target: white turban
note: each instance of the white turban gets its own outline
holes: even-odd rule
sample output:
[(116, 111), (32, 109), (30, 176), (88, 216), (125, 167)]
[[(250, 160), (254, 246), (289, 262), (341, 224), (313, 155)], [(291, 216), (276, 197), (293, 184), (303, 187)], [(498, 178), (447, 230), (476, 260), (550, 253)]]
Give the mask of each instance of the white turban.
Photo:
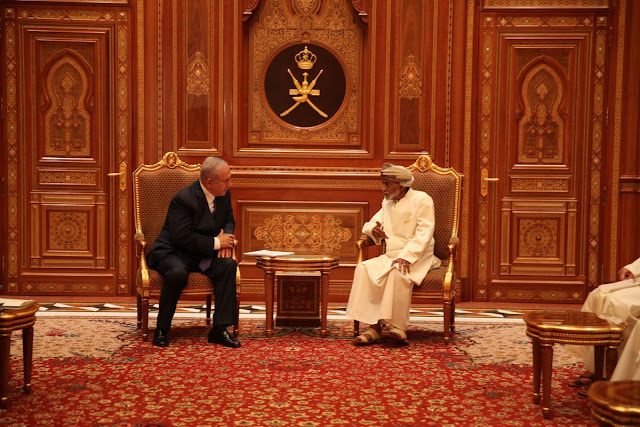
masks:
[(402, 166), (390, 164), (386, 164), (382, 166), (381, 176), (386, 177), (389, 179), (397, 182), (404, 187), (411, 187), (414, 181), (414, 177), (410, 170)]

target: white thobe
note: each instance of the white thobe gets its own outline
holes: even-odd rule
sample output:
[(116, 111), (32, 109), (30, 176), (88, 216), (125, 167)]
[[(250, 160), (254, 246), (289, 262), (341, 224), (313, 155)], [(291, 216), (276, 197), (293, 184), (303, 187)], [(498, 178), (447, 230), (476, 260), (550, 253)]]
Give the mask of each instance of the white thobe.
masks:
[[(633, 380), (640, 380), (640, 323), (638, 319), (640, 315), (640, 258), (634, 262), (624, 267), (633, 273), (635, 279), (628, 279), (613, 283), (602, 285), (590, 292), (582, 308), (583, 312), (593, 312), (601, 318), (616, 324), (627, 323), (623, 336), (623, 340), (618, 350), (619, 354), (618, 362), (610, 380), (614, 381)], [(581, 346), (575, 351), (585, 358), (585, 367), (591, 372), (595, 371), (593, 347)]]
[[(432, 197), (421, 191), (411, 189), (398, 201), (384, 199), (381, 208), (363, 227), (363, 232), (379, 244), (380, 240), (373, 237), (372, 230), (379, 221), (386, 235), (386, 253), (358, 264), (355, 271), (353, 283), (345, 314), (350, 318), (372, 324), (382, 320), (404, 330), (408, 329), (411, 297), (413, 285), (421, 283), (429, 270), (440, 266), (440, 261), (434, 254), (434, 239), (435, 217)], [(396, 258), (402, 258), (410, 263), (410, 274), (401, 274), (397, 264), (391, 265)]]

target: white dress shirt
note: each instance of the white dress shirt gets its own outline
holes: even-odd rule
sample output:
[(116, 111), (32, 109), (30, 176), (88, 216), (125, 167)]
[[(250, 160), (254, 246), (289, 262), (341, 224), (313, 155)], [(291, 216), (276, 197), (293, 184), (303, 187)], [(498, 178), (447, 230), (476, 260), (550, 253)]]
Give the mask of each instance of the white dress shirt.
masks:
[[(214, 214), (215, 204), (214, 205), (215, 197), (215, 196), (210, 193), (202, 184), (200, 181), (200, 185), (204, 193), (209, 206), (209, 209), (212, 215)], [(219, 241), (218, 237), (214, 236), (214, 250), (219, 250), (221, 246), (220, 239)]]

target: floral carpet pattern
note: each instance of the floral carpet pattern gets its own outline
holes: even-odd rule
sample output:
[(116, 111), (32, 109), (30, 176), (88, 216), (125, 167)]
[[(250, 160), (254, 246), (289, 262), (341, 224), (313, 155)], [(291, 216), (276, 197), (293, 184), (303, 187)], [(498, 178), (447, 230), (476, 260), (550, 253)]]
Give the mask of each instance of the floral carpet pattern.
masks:
[(175, 319), (169, 348), (158, 348), (142, 341), (132, 318), (89, 318), (39, 317), (35, 326), (33, 373), (33, 392), (27, 395), (22, 394), (22, 361), (20, 332), (12, 335), (8, 408), (0, 411), (0, 425), (25, 426), (43, 425), (144, 426), (316, 426), (338, 425), (375, 426), (598, 425), (590, 413), (589, 400), (578, 395), (567, 383), (583, 371), (580, 361), (564, 351), (562, 346), (555, 346), (552, 393), (552, 420), (544, 420), (539, 406), (531, 402), (531, 346), (523, 324), (459, 323), (450, 345), (442, 343), (441, 323), (424, 323), (409, 331), (411, 346), (399, 347), (390, 340), (366, 347), (351, 345), (352, 323), (344, 320), (329, 320), (329, 338), (320, 338), (316, 329), (281, 328), (270, 338), (264, 338), (264, 320), (242, 320), (239, 350), (206, 343), (207, 329), (201, 319)]

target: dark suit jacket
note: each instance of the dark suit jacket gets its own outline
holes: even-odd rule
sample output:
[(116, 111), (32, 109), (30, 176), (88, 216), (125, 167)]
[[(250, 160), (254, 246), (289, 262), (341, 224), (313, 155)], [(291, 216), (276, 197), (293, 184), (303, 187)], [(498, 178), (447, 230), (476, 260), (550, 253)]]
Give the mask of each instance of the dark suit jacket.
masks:
[(170, 203), (164, 225), (148, 256), (148, 264), (153, 270), (155, 262), (170, 254), (178, 255), (191, 271), (195, 271), (203, 258), (217, 256), (217, 251), (214, 251), (214, 237), (218, 235), (222, 228), (226, 234), (234, 234), (235, 227), (230, 192), (221, 197), (216, 197), (216, 206), (213, 216), (209, 210), (207, 200), (198, 180), (177, 193)]

